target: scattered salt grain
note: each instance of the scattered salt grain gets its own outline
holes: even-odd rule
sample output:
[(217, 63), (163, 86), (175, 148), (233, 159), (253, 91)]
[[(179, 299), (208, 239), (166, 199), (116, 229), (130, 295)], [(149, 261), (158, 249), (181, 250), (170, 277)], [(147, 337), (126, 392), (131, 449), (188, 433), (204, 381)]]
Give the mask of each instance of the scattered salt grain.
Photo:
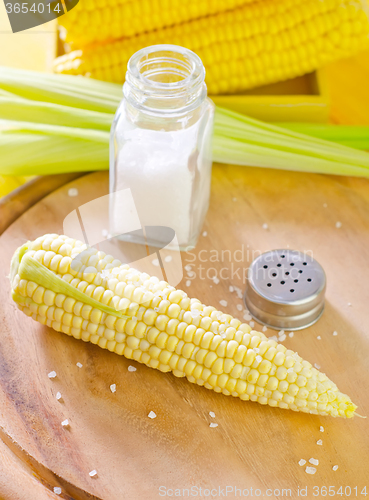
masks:
[(149, 418), (152, 419), (156, 418), (157, 414), (156, 416), (155, 412), (151, 411), (150, 412), (148, 415)]
[(318, 370), (320, 370), (321, 366), (316, 363), (315, 362), (314, 367)]
[(246, 313), (243, 315), (243, 319), (246, 321), (250, 321), (252, 317), (251, 316), (250, 314)]
[(218, 277), (216, 276), (215, 275), (212, 279), (212, 280), (214, 283), (215, 284), (219, 284), (220, 281)]
[(209, 427), (214, 428), (218, 427), (218, 424), (216, 423), (211, 423), (210, 422)]
[(313, 465), (317, 465), (315, 466), (319, 465), (319, 460), (317, 459), (311, 458), (310, 460), (309, 458), (309, 463)]
[(89, 472), (89, 476), (92, 477), (96, 477), (97, 475), (97, 471), (95, 470), (93, 470)]
[(189, 287), (191, 284), (191, 280), (187, 280), (186, 282), (186, 286)]
[(244, 310), (243, 309), (243, 306), (239, 304), (237, 306), (237, 310), (240, 311)]
[(333, 333), (333, 336), (337, 336), (338, 334), (337, 330), (336, 332), (335, 330)]
[(57, 400), (60, 401), (62, 400), (62, 396), (60, 392), (57, 392), (56, 397)]
[(262, 226), (263, 229), (267, 230), (268, 228), (268, 224), (266, 223), (265, 222)]
[(319, 440), (318, 440), (316, 444), (318, 445), (322, 445), (323, 443), (321, 439)]
[(283, 334), (279, 336), (278, 339), (278, 340), (283, 342), (286, 338), (286, 334)]
[(255, 325), (254, 321), (250, 321), (249, 324), (249, 326), (253, 328)]
[(159, 262), (159, 260), (158, 259), (154, 259), (152, 262), (153, 265), (157, 267), (160, 265)]
[(311, 475), (315, 474), (317, 470), (316, 468), (307, 466), (305, 470), (305, 471), (307, 474), (311, 474)]
[(77, 362), (76, 365), (77, 367), (81, 368), (84, 366), (79, 362)]
[(335, 225), (338, 229), (342, 227), (342, 223), (339, 221), (337, 221)]
[(290, 339), (291, 338), (294, 336), (294, 332), (290, 332), (289, 335)]
[(205, 231), (202, 233), (203, 238), (204, 237), (206, 237), (208, 233)]
[(262, 331), (265, 332), (267, 331), (267, 327), (265, 326), (263, 326)]
[(257, 355), (255, 359), (256, 359), (260, 364), (263, 358), (259, 355)]
[(223, 300), (220, 300), (219, 302), (222, 307), (227, 307), (227, 301)]
[(306, 464), (306, 460), (302, 459), (298, 462), (300, 466), (302, 466)]
[(234, 287), (233, 286), (229, 286), (229, 292), (233, 293), (232, 292), (234, 291)]
[(211, 411), (209, 413), (210, 417), (215, 418), (215, 413)]
[(324, 427), (322, 426), (320, 426), (320, 432), (324, 432)]
[(334, 465), (332, 468), (334, 472), (335, 471), (338, 469), (338, 465)]
[(116, 391), (116, 384), (112, 384), (111, 386), (110, 384), (110, 389), (112, 393), (115, 393)]
[(137, 368), (131, 365), (129, 366), (128, 367), (128, 371), (130, 372), (134, 372), (138, 369)]
[(57, 375), (55, 371), (50, 371), (52, 372), (48, 373), (48, 377), (51, 379), (56, 378)]
[(62, 427), (69, 427), (69, 422), (67, 418), (66, 420), (65, 420), (61, 423)]
[(239, 287), (235, 286), (234, 288), (237, 296), (240, 299), (244, 298), (243, 297), (243, 292)]
[(269, 339), (267, 340), (272, 340), (278, 342), (278, 340), (276, 336), (271, 336), (267, 338)]
[(109, 234), (108, 230), (107, 229), (103, 229), (102, 232), (102, 236), (105, 238), (107, 238)]
[(169, 256), (166, 256), (164, 260), (166, 261), (164, 262), (171, 262), (172, 260), (172, 256), (168, 255)]
[(321, 340), (321, 336), (317, 336), (317, 339), (320, 340)]
[(62, 489), (59, 487), (54, 487), (53, 490), (56, 495), (60, 495), (62, 493)]
[(78, 196), (79, 192), (78, 189), (74, 188), (70, 188), (68, 191), (68, 196), (70, 197), (74, 197)]
[(184, 269), (189, 272), (190, 271), (192, 270), (192, 266), (189, 264), (185, 266)]

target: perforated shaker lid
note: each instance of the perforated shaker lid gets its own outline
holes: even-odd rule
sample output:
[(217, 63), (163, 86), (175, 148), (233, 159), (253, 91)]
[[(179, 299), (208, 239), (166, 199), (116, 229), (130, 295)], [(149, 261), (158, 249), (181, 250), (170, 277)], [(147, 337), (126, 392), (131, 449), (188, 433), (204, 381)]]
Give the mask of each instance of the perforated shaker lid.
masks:
[(283, 249), (270, 251), (262, 254), (253, 261), (248, 270), (248, 282), (244, 297), (245, 304), (252, 317), (260, 323), (276, 329), (295, 330), (306, 328), (316, 322), (323, 313), (324, 308), (326, 281), (324, 270), (318, 262), (307, 254), (294, 250)]

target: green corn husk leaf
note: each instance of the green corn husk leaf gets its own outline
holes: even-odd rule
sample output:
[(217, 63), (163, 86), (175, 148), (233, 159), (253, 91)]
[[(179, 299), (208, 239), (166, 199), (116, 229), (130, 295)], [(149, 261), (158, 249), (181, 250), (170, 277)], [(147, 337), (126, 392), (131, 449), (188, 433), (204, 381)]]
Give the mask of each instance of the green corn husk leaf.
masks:
[(317, 138), (338, 143), (345, 146), (363, 150), (369, 150), (369, 126), (342, 125), (326, 124), (300, 123), (276, 123), (277, 126), (296, 132), (300, 134), (305, 134)]
[(109, 132), (101, 131), (22, 122), (0, 120), (0, 155), (1, 159), (0, 170), (0, 175), (43, 175), (81, 171), (92, 171), (108, 169)]
[(122, 98), (122, 86), (78, 76), (45, 74), (37, 72), (0, 66), (0, 88), (8, 93), (32, 100), (41, 101), (73, 107), (106, 113), (115, 113), (116, 110)]
[(213, 148), (213, 153), (214, 161), (238, 165), (254, 166), (268, 168), (305, 172), (330, 174), (335, 175), (345, 175), (369, 177), (369, 168), (343, 163), (312, 157), (305, 158), (300, 154), (265, 148), (244, 143), (227, 138), (219, 137)]
[(81, 109), (47, 102), (33, 101), (15, 96), (8, 97), (0, 96), (0, 120), (4, 120), (27, 122), (31, 117), (33, 123), (38, 123), (61, 126), (83, 128), (108, 131), (109, 132), (114, 118), (114, 114)]
[[(7, 68), (0, 70), (0, 108), (0, 117), (7, 118), (0, 121), (0, 174), (25, 175), (108, 169), (109, 145), (109, 126), (121, 98), (121, 86), (80, 77), (61, 75), (50, 75)], [(342, 175), (369, 176), (369, 155), (364, 152), (313, 136), (316, 131), (307, 135), (287, 124), (283, 127), (265, 123), (218, 107), (216, 111), (213, 144), (214, 160), (223, 163)], [(349, 140), (355, 143), (365, 141), (365, 130), (359, 138), (353, 131), (346, 131)], [(15, 112), (10, 117), (13, 104)], [(32, 115), (32, 124), (28, 121)]]
[(277, 151), (282, 151), (300, 155), (302, 160), (305, 156), (307, 161), (312, 157), (328, 160), (340, 163), (346, 163), (367, 168), (369, 167), (369, 155), (360, 151), (350, 149), (344, 146), (305, 135), (270, 124), (265, 123), (221, 108), (217, 108), (215, 123), (215, 136), (217, 136), (246, 143), (251, 146), (260, 147)]
[[(17, 255), (16, 257), (19, 261), (18, 273), (20, 278), (34, 282), (46, 289), (52, 290), (56, 294), (60, 293), (72, 298), (108, 314), (113, 315), (119, 318), (129, 318), (129, 316), (124, 315), (119, 311), (94, 299), (71, 285), (58, 276), (25, 252), (23, 255)], [(24, 299), (24, 298), (16, 294), (12, 296), (15, 301)], [(12, 261), (12, 271), (14, 266)]]

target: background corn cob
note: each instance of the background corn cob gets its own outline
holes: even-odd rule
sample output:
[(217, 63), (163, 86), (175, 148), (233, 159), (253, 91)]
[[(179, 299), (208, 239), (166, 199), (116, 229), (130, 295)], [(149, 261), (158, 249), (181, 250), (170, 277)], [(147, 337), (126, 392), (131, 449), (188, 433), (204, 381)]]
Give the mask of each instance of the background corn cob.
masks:
[(230, 93), (290, 78), (310, 72), (327, 63), (349, 55), (369, 44), (369, 20), (360, 0), (284, 0), (280, 2), (273, 0), (261, 0), (230, 11), (114, 42), (72, 52), (56, 59), (54, 68), (57, 73), (81, 74), (112, 82), (123, 82), (129, 58), (138, 50), (144, 47), (161, 43), (171, 43), (184, 46), (196, 52), (202, 60), (206, 69), (206, 80), (210, 94)]
[(198, 299), (190, 299), (184, 291), (177, 290), (165, 282), (124, 265), (112, 257), (92, 248), (82, 254), (87, 246), (73, 239), (55, 234), (46, 235), (24, 245), (18, 250), (13, 258), (11, 271), (12, 295), (19, 308), (33, 319), (76, 338), (91, 342), (124, 356), (165, 372), (172, 371), (175, 376), (186, 377), (189, 381), (215, 391), (272, 406), (315, 414), (352, 417), (356, 408), (348, 396), (341, 393), (333, 382), (297, 354), (228, 315), (204, 305)]
[(229, 10), (254, 0), (138, 0), (108, 0), (102, 1), (94, 0), (80, 1), (77, 7), (61, 18), (59, 22), (65, 30), (63, 37), (68, 42), (78, 47), (95, 42), (105, 41), (114, 38), (124, 38), (133, 36), (137, 34), (178, 24), (194, 19)]

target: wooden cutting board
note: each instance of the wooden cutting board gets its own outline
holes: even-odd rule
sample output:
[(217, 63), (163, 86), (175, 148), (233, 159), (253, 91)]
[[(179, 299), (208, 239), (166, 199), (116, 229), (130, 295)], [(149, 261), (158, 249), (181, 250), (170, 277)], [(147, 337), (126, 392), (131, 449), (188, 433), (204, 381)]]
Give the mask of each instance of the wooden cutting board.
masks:
[[(11, 256), (18, 246), (45, 233), (61, 233), (64, 216), (81, 205), (108, 192), (107, 173), (96, 173), (74, 180), (37, 203), (9, 227), (0, 238), (0, 437), (0, 497), (4, 500), (39, 500), (59, 498), (118, 500), (160, 499), (177, 488), (184, 498), (189, 488), (205, 497), (204, 489), (212, 489), (212, 498), (224, 498), (228, 486), (227, 498), (238, 498), (233, 489), (256, 491), (272, 498), (283, 498), (281, 489), (291, 489), (291, 498), (298, 498), (298, 488), (308, 488), (306, 498), (323, 498), (324, 492), (314, 496), (314, 486), (351, 487), (352, 496), (366, 487), (369, 494), (369, 443), (368, 420), (357, 418), (347, 420), (309, 415), (267, 407), (214, 393), (169, 374), (165, 374), (37, 324), (17, 310), (9, 297), (10, 286), (7, 278)], [(287, 337), (284, 344), (320, 367), (358, 406), (360, 415), (369, 415), (368, 381), (369, 377), (368, 285), (369, 281), (369, 180), (215, 165), (213, 179), (211, 206), (199, 244), (192, 254), (182, 254), (183, 265), (192, 264), (196, 277), (186, 287), (187, 275), (181, 283), (182, 288), (205, 303), (218, 307), (221, 300), (227, 301), (226, 311), (243, 319), (242, 300), (229, 287), (246, 288), (241, 271), (251, 263), (253, 252), (285, 247), (311, 251), (326, 271), (328, 283), (326, 310), (316, 325)], [(316, 475), (308, 475), (297, 462), (312, 458), (319, 459)], [(224, 278), (217, 284), (206, 276), (222, 269)], [(71, 187), (78, 189), (78, 197), (67, 196)], [(61, 487), (63, 493), (59, 497), (53, 493), (53, 487)], [(69, 419), (70, 429), (64, 429), (60, 423)], [(47, 378), (52, 370), (58, 375), (54, 380)], [(158, 418), (148, 419), (149, 411), (154, 411)], [(63, 402), (56, 401), (56, 392), (61, 392)], [(116, 384), (116, 393), (111, 393), (110, 384)], [(135, 372), (127, 371), (130, 365), (137, 367)], [(91, 478), (88, 473), (97, 470), (97, 476)], [(276, 335), (270, 328), (266, 335)], [(219, 426), (211, 429), (210, 422)]]

